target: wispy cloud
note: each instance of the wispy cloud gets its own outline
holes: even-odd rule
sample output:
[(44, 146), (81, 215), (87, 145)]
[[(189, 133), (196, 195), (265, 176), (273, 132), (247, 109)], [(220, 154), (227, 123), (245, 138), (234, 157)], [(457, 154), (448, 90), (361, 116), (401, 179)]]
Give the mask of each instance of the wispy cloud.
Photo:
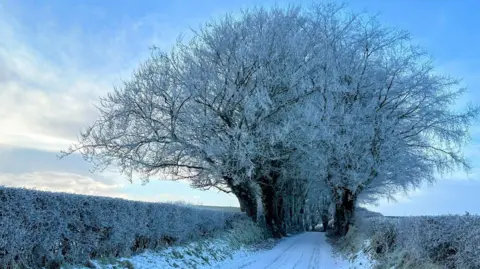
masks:
[[(140, 20), (131, 26), (98, 34), (90, 34), (79, 26), (58, 28), (59, 21), (37, 21), (38, 27), (23, 24), (7, 10), (5, 5), (0, 7), (0, 103), (0, 184), (9, 186), (119, 197), (128, 197), (122, 191), (127, 180), (110, 175), (89, 174), (88, 165), (76, 155), (62, 161), (57, 161), (56, 152), (67, 148), (75, 140), (80, 129), (93, 122), (97, 115), (94, 105), (102, 95), (111, 90), (115, 84), (128, 75), (136, 64), (148, 51), (147, 43), (154, 41), (155, 37), (143, 28), (149, 22)], [(132, 38), (145, 49), (140, 53), (132, 51), (129, 43)]]
[(148, 53), (148, 46), (163, 44), (154, 33), (158, 31), (159, 25), (149, 16), (126, 21), (118, 28), (106, 28), (99, 25), (96, 32), (84, 28), (80, 25), (61, 25), (62, 21), (56, 21), (40, 14), (35, 14), (47, 21), (38, 20), (35, 26), (22, 24), (4, 7), (0, 7), (0, 31), (2, 38), (0, 42), (0, 112), (0, 144), (11, 146), (25, 147), (57, 151), (65, 148), (75, 140), (79, 130), (95, 119), (96, 111), (93, 105), (98, 101), (98, 97), (103, 95), (128, 76), (133, 69)]
[[(92, 120), (95, 114), (92, 104), (97, 97), (95, 93), (106, 90), (106, 81), (96, 81), (88, 80), (88, 73), (84, 74), (70, 71), (68, 66), (56, 65), (18, 40), (16, 35), (10, 34), (0, 45), (0, 73), (3, 74), (0, 78), (0, 124), (0, 143), (9, 146), (18, 146), (52, 150), (63, 148), (72, 141), (81, 126)], [(8, 30), (0, 29), (1, 32), (9, 32)], [(0, 27), (5, 27), (5, 23), (1, 23)]]
[[(129, 76), (138, 63), (149, 54), (148, 48), (153, 45), (166, 48), (173, 44), (181, 26), (161, 22), (154, 13), (139, 17), (103, 18), (105, 14), (101, 8), (92, 9), (86, 8), (78, 13), (88, 17), (81, 18), (80, 23), (67, 24), (59, 20), (52, 14), (37, 11), (35, 25), (29, 25), (20, 20), (32, 15), (18, 6), (14, 6), (15, 12), (11, 12), (0, 5), (0, 107), (0, 185), (125, 198), (133, 200), (152, 201), (187, 201), (191, 203), (200, 203), (215, 204), (223, 198), (211, 192), (194, 191), (185, 183), (168, 184), (158, 181), (150, 183), (148, 187), (141, 186), (138, 180), (131, 184), (123, 177), (111, 171), (93, 174), (89, 172), (90, 166), (76, 154), (60, 161), (55, 157), (58, 152), (67, 148), (76, 138), (80, 129), (93, 122), (98, 114), (94, 106), (100, 96), (104, 95)], [(88, 28), (89, 19), (108, 20), (108, 27), (100, 23), (94, 24), (95, 28)], [(227, 196), (228, 203), (232, 204), (232, 197)]]
[(49, 191), (73, 193), (79, 194), (96, 195), (111, 197), (128, 198), (128, 195), (122, 192), (122, 184), (108, 184), (95, 180), (90, 177), (73, 174), (54, 172), (52, 172), (39, 172), (16, 174), (0, 174), (0, 185), (5, 185), (11, 187), (25, 188)]

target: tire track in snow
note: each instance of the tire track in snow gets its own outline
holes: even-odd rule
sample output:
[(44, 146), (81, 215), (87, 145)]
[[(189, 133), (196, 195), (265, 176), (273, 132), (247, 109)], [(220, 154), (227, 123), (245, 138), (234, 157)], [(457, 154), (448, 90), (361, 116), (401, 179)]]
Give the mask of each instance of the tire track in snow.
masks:
[(218, 268), (241, 269), (290, 269), (294, 268), (301, 269), (330, 269), (335, 268), (344, 269), (348, 268), (348, 262), (332, 257), (332, 247), (326, 242), (324, 233), (314, 232), (308, 232), (301, 234), (286, 238), (282, 240), (272, 249), (256, 253), (245, 259), (227, 261)]
[(298, 245), (299, 237), (300, 236), (294, 236), (295, 240), (288, 240), (288, 238), (287, 237), (285, 241), (293, 241), (289, 247), (281, 252), (282, 253), (279, 253), (272, 263), (263, 269), (271, 269), (282, 268), (278, 266), (284, 265), (285, 264), (280, 262), (284, 261), (288, 261), (290, 257), (289, 256), (289, 252), (291, 252), (292, 248)]
[[(286, 255), (284, 254), (289, 252), (288, 251), (292, 249), (297, 243), (298, 239), (296, 237), (293, 237), (289, 238), (285, 238), (273, 249), (278, 249), (277, 251), (278, 253), (274, 258), (268, 266), (267, 264), (265, 268), (264, 266), (264, 269), (268, 269), (275, 265), (275, 263), (283, 257)], [(250, 260), (239, 267), (238, 268), (238, 269), (251, 268), (256, 268), (261, 269), (258, 267), (248, 267), (254, 263), (258, 263), (258, 259), (256, 259), (256, 255), (255, 254)], [(284, 249), (283, 246), (287, 244), (284, 243), (287, 242), (290, 244)], [(279, 247), (282, 246), (282, 248)], [(294, 241), (292, 242), (289, 241)]]

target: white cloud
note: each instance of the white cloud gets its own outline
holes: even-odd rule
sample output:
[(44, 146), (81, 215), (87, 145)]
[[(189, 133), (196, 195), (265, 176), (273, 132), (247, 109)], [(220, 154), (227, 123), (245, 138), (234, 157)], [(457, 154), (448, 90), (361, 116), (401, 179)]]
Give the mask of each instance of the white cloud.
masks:
[(200, 196), (191, 196), (175, 194), (170, 193), (148, 194), (149, 195), (141, 194), (135, 194), (129, 193), (127, 199), (136, 201), (155, 202), (167, 202), (184, 203), (198, 205), (198, 204), (202, 204)]
[(73, 141), (79, 130), (94, 119), (95, 111), (92, 105), (100, 95), (107, 89), (105, 81), (90, 81), (82, 74), (71, 73), (67, 70), (61, 70), (50, 64), (47, 59), (43, 59), (25, 47), (15, 47), (15, 42), (0, 45), (0, 73), (4, 74), (0, 79), (0, 127), (0, 144), (50, 150), (63, 149)]
[[(138, 27), (146, 27), (151, 30), (159, 30), (153, 27), (148, 28), (146, 23), (154, 23), (150, 20), (140, 19), (140, 23), (108, 33), (104, 32), (100, 35), (86, 35), (80, 28), (76, 31), (66, 31), (69, 35), (62, 36), (65, 32), (56, 33), (52, 27), (38, 27), (35, 40), (40, 40), (40, 45), (35, 46), (28, 40), (28, 31), (4, 9), (0, 8), (0, 32), (2, 36), (0, 47), (0, 145), (56, 151), (63, 149), (75, 141), (80, 129), (93, 122), (97, 114), (93, 104), (98, 103), (98, 97), (113, 89), (114, 85), (119, 83), (121, 78), (125, 79), (142, 57), (148, 53), (148, 48), (155, 39), (152, 32), (141, 32)], [(128, 49), (132, 40), (144, 47), (141, 52)]]
[[(125, 14), (112, 18), (108, 18), (109, 22), (119, 21), (107, 27), (100, 23), (94, 32), (81, 28), (91, 18), (83, 17), (73, 25), (67, 25), (54, 16), (43, 14), (44, 10), (34, 11), (37, 15), (35, 25), (21, 24), (23, 20), (33, 13), (27, 8), (12, 2), (0, 7), (0, 161), (4, 160), (0, 166), (0, 185), (83, 194), (128, 198), (132, 200), (149, 201), (182, 201), (199, 204), (201, 200), (211, 200), (210, 204), (223, 201), (217, 194), (213, 198), (193, 195), (187, 181), (181, 181), (183, 189), (172, 194), (167, 190), (156, 193), (148, 193), (137, 190), (115, 171), (107, 171), (98, 176), (87, 173), (88, 168), (80, 158), (57, 161), (53, 152), (64, 150), (75, 141), (80, 129), (95, 121), (97, 113), (93, 105), (99, 97), (112, 90), (114, 85), (129, 77), (131, 72), (149, 52), (148, 47), (155, 45), (166, 50), (172, 45), (180, 32), (187, 30), (186, 21), (192, 23), (197, 19), (191, 18), (174, 25), (162, 19), (158, 14), (148, 14), (142, 18), (124, 18)], [(232, 205), (231, 196), (226, 198)], [(162, 190), (162, 185), (158, 184), (157, 189)], [(15, 10), (7, 9), (15, 5)]]
[[(0, 95), (0, 127), (0, 143), (8, 145), (50, 150), (63, 149), (74, 141), (79, 130), (94, 120), (96, 113), (92, 104), (97, 97), (93, 93), (98, 92), (103, 88), (99, 85), (91, 84), (81, 81), (75, 81), (73, 85), (65, 87), (64, 92), (56, 92), (49, 89), (61, 88), (64, 81), (59, 80), (55, 83), (43, 83), (36, 88), (30, 87), (24, 82), (0, 81), (1, 90)], [(91, 89), (92, 93), (83, 93), (81, 89)], [(0, 54), (0, 61), (4, 58)], [(30, 78), (22, 77), (26, 80)]]
[(33, 189), (48, 191), (63, 192), (79, 194), (124, 198), (128, 198), (126, 194), (122, 193), (123, 184), (120, 183), (110, 184), (96, 180), (90, 177), (67, 173), (51, 172), (32, 172), (34, 173), (12, 174), (0, 174), (0, 184), (9, 187), (13, 187)]

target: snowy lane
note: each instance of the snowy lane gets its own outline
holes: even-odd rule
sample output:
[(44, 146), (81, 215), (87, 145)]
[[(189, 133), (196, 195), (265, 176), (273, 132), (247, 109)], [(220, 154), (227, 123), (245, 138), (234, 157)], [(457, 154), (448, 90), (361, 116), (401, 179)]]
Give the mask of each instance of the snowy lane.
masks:
[(332, 255), (332, 249), (325, 239), (324, 233), (314, 232), (309, 232), (282, 239), (273, 249), (257, 253), (240, 260), (233, 260), (216, 268), (247, 269), (291, 269), (295, 268), (302, 269), (325, 269), (348, 268), (348, 262), (344, 261), (340, 258), (334, 258)]

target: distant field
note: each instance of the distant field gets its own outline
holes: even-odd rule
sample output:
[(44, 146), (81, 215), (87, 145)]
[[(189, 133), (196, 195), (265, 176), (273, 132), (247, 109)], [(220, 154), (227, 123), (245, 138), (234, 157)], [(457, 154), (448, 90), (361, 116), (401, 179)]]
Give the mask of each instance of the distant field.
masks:
[(204, 208), (207, 209), (218, 210), (230, 212), (241, 212), (240, 208), (238, 207), (220, 206), (213, 206), (199, 205), (198, 207)]

